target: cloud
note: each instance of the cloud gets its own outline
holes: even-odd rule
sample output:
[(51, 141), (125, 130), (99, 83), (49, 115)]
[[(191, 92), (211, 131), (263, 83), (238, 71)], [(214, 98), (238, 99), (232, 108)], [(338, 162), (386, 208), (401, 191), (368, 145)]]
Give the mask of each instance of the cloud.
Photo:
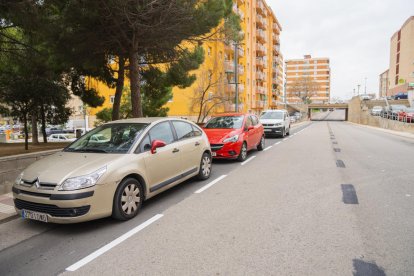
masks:
[(353, 90), (359, 84), (363, 85), (360, 92), (364, 91), (364, 78), (367, 77), (367, 93), (378, 93), (379, 83), (379, 74), (388, 69), (389, 65), (390, 38), (414, 12), (414, 2), (409, 0), (384, 0), (380, 1), (368, 0), (310, 0), (267, 0), (282, 26), (283, 31), (281, 37), (281, 51), (285, 58), (302, 58), (304, 54), (310, 54), (315, 57), (329, 57), (331, 62), (331, 97), (350, 98)]

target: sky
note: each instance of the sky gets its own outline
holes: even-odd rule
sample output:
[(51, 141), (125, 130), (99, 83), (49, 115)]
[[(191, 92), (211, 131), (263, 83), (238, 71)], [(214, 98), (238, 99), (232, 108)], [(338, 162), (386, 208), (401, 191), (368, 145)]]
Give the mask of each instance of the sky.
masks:
[(267, 4), (271, 7), (282, 27), (281, 42), (281, 51), (285, 59), (302, 58), (306, 54), (310, 54), (314, 57), (330, 57), (331, 69), (331, 98), (350, 99), (353, 95), (353, 89), (357, 90), (357, 85), (360, 84), (360, 93), (364, 93), (365, 79), (366, 78), (367, 93), (378, 93), (379, 87), (379, 75), (389, 68), (390, 44), (391, 35), (398, 31), (407, 19), (414, 14), (414, 0), (409, 0), (266, 0)]

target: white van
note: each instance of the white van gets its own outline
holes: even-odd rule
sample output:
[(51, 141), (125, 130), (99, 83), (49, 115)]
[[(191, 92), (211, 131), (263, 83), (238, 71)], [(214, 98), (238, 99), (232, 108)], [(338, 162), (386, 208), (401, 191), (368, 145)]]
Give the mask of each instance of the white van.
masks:
[(272, 135), (277, 135), (283, 137), (284, 137), (290, 133), (290, 118), (288, 113), (287, 110), (267, 110), (263, 112), (262, 113), (260, 117), (260, 121), (263, 125), (265, 134), (269, 136)]

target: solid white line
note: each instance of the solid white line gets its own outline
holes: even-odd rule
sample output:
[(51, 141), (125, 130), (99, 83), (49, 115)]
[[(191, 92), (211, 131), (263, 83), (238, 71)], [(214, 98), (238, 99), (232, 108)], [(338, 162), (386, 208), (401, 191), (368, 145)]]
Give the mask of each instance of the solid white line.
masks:
[(276, 143), (273, 145), (277, 145), (281, 143), (280, 141)]
[(284, 138), (283, 141), (289, 140), (288, 139), (288, 138)]
[(209, 188), (218, 182), (226, 177), (228, 175), (223, 175), (219, 177), (214, 180), (208, 184), (204, 186), (198, 190), (193, 193), (197, 193), (197, 194), (202, 192)]
[(111, 249), (124, 241), (145, 228), (162, 217), (163, 217), (163, 214), (157, 214), (151, 218), (119, 237), (108, 244), (102, 247), (84, 258), (72, 265), (66, 268), (66, 271), (75, 271), (93, 260)]
[(266, 151), (270, 149), (271, 147), (272, 149), (272, 146), (269, 146), (263, 150)]
[(243, 165), (244, 165), (256, 157), (257, 156), (252, 156), (246, 160), (245, 161), (240, 164)]

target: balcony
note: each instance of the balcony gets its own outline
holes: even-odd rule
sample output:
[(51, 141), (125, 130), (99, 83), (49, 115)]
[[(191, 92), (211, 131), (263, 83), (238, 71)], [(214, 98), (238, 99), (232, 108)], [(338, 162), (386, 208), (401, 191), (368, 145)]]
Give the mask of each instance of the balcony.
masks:
[(245, 53), (243, 49), (244, 48), (239, 48), (238, 51), (238, 56), (240, 57), (244, 57)]
[[(229, 83), (231, 84), (227, 84), (226, 92), (235, 93), (236, 91), (236, 85), (233, 83)], [(244, 84), (239, 83), (238, 86), (238, 92), (239, 94), (244, 92), (245, 88)], [(234, 82), (234, 80), (231, 81)]]
[(273, 23), (273, 32), (278, 35), (280, 34), (280, 29), (278, 25), (279, 24)]
[(272, 47), (274, 56), (278, 56), (280, 52), (280, 46), (279, 45), (275, 45)]
[(256, 108), (264, 108), (265, 104), (265, 102), (263, 101), (256, 101)]
[(256, 86), (256, 94), (265, 95), (266, 95), (266, 91), (265, 87), (261, 86)]
[(256, 56), (258, 57), (262, 57), (266, 55), (266, 47), (264, 45), (257, 43), (256, 44)]
[[(226, 103), (224, 106), (224, 111), (227, 112), (235, 112), (236, 110), (235, 104)], [(242, 112), (243, 110), (243, 104), (240, 103), (238, 106), (238, 112)]]
[(266, 35), (264, 31), (260, 29), (256, 29), (256, 36), (257, 40), (263, 44), (266, 43)]
[[(235, 72), (234, 67), (234, 61), (230, 60), (225, 60), (224, 64), (224, 68), (226, 73), (233, 73)], [(238, 67), (238, 73), (239, 75), (243, 75), (244, 73), (244, 66), (239, 64), (237, 67)]]
[(237, 3), (233, 3), (232, 9), (235, 14), (239, 15), (240, 19), (243, 20), (244, 18), (244, 14), (240, 8), (239, 10)]
[(280, 45), (280, 40), (279, 36), (273, 35), (273, 39), (271, 40), (273, 40), (273, 44), (276, 45)]
[(277, 101), (275, 100), (271, 100), (271, 105), (270, 103), (271, 107), (277, 107)]
[(265, 7), (262, 1), (260, 0), (258, 2), (257, 0), (256, 10), (259, 14), (263, 15), (267, 14), (266, 13)]
[(265, 81), (266, 77), (266, 74), (264, 72), (258, 71), (256, 73), (256, 80), (263, 81)]
[(256, 58), (256, 66), (261, 69), (263, 69), (267, 67), (266, 64), (267, 66), (266, 62), (267, 63), (266, 59), (262, 58)]
[(256, 26), (257, 28), (265, 30), (266, 28), (267, 23), (265, 18), (259, 15), (257, 15), (256, 22)]

